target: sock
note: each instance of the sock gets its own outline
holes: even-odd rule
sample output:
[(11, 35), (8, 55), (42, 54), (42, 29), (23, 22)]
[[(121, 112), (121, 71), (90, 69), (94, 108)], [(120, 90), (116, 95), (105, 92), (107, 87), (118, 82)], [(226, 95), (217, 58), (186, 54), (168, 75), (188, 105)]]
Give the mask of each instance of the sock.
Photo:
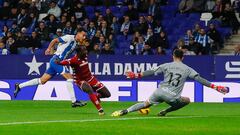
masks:
[(188, 103), (184, 104), (180, 104), (172, 106), (171, 106), (165, 110), (167, 113), (170, 112), (177, 110), (187, 105)]
[(145, 102), (143, 102), (135, 104), (127, 109), (128, 112), (132, 112), (137, 111), (143, 108), (147, 107)]
[(30, 80), (26, 82), (19, 84), (19, 87), (22, 88), (29, 86), (32, 86), (41, 84), (41, 82), (40, 78), (36, 78), (31, 80)]
[(100, 103), (97, 98), (96, 94), (89, 94), (89, 97), (93, 104), (94, 104), (98, 111), (101, 110), (102, 110), (101, 104)]
[(67, 88), (69, 92), (72, 103), (76, 102), (75, 91), (74, 93), (73, 84), (73, 79), (67, 79), (66, 86), (67, 84)]

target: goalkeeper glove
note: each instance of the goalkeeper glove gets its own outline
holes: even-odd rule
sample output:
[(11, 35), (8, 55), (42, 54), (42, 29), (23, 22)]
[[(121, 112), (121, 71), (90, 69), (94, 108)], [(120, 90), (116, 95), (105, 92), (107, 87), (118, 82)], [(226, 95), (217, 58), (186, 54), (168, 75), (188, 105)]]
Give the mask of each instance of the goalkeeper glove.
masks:
[(130, 71), (126, 72), (127, 79), (128, 78), (132, 79), (135, 78), (141, 78), (142, 76), (142, 74), (140, 73), (136, 73)]
[(229, 88), (228, 87), (213, 85), (215, 84), (211, 84), (210, 87), (214, 89), (223, 94), (229, 93)]

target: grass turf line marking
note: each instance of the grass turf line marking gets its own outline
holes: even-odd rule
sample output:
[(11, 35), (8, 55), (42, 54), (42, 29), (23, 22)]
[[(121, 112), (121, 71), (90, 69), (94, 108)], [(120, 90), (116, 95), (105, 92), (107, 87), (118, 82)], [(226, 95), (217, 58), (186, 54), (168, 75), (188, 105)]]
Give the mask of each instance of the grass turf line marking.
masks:
[(54, 123), (75, 123), (92, 122), (109, 121), (121, 121), (132, 120), (136, 120), (153, 119), (176, 119), (193, 118), (205, 118), (209, 116), (177, 116), (175, 117), (138, 117), (126, 118), (122, 118), (118, 117), (109, 119), (93, 119), (77, 120), (58, 120), (42, 121), (34, 121), (18, 122), (12, 122), (0, 123), (0, 126), (17, 125), (33, 124), (37, 124)]

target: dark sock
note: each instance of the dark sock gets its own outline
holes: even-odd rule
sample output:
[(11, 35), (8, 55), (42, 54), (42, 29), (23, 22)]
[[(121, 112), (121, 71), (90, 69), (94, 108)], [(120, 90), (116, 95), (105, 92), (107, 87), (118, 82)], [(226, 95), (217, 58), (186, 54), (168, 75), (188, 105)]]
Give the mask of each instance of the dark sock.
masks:
[(187, 105), (189, 103), (184, 103), (186, 104), (182, 104), (171, 106), (165, 110), (167, 113), (170, 112), (177, 110)]

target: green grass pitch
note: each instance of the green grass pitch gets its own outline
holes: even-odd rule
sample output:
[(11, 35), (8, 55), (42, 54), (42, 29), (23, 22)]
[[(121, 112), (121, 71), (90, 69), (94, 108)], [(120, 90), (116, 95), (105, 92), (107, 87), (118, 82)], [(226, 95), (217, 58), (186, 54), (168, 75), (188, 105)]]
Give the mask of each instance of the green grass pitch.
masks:
[(101, 102), (107, 115), (103, 116), (99, 116), (94, 106), (89, 101), (87, 106), (80, 108), (70, 108), (70, 101), (0, 101), (0, 135), (9, 135), (13, 134), (18, 135), (64, 135), (62, 134), (71, 135), (109, 135), (149, 135), (153, 134), (164, 135), (166, 134), (171, 135), (176, 134), (181, 135), (185, 135), (189, 134), (194, 135), (240, 135), (240, 103), (192, 103), (186, 107), (174, 112), (170, 113), (165, 117), (156, 117), (158, 111), (167, 107), (166, 103), (151, 107), (151, 112), (147, 115), (142, 115), (137, 112), (132, 113), (128, 115), (116, 118), (110, 116), (113, 111), (126, 108), (135, 103), (132, 102)]

